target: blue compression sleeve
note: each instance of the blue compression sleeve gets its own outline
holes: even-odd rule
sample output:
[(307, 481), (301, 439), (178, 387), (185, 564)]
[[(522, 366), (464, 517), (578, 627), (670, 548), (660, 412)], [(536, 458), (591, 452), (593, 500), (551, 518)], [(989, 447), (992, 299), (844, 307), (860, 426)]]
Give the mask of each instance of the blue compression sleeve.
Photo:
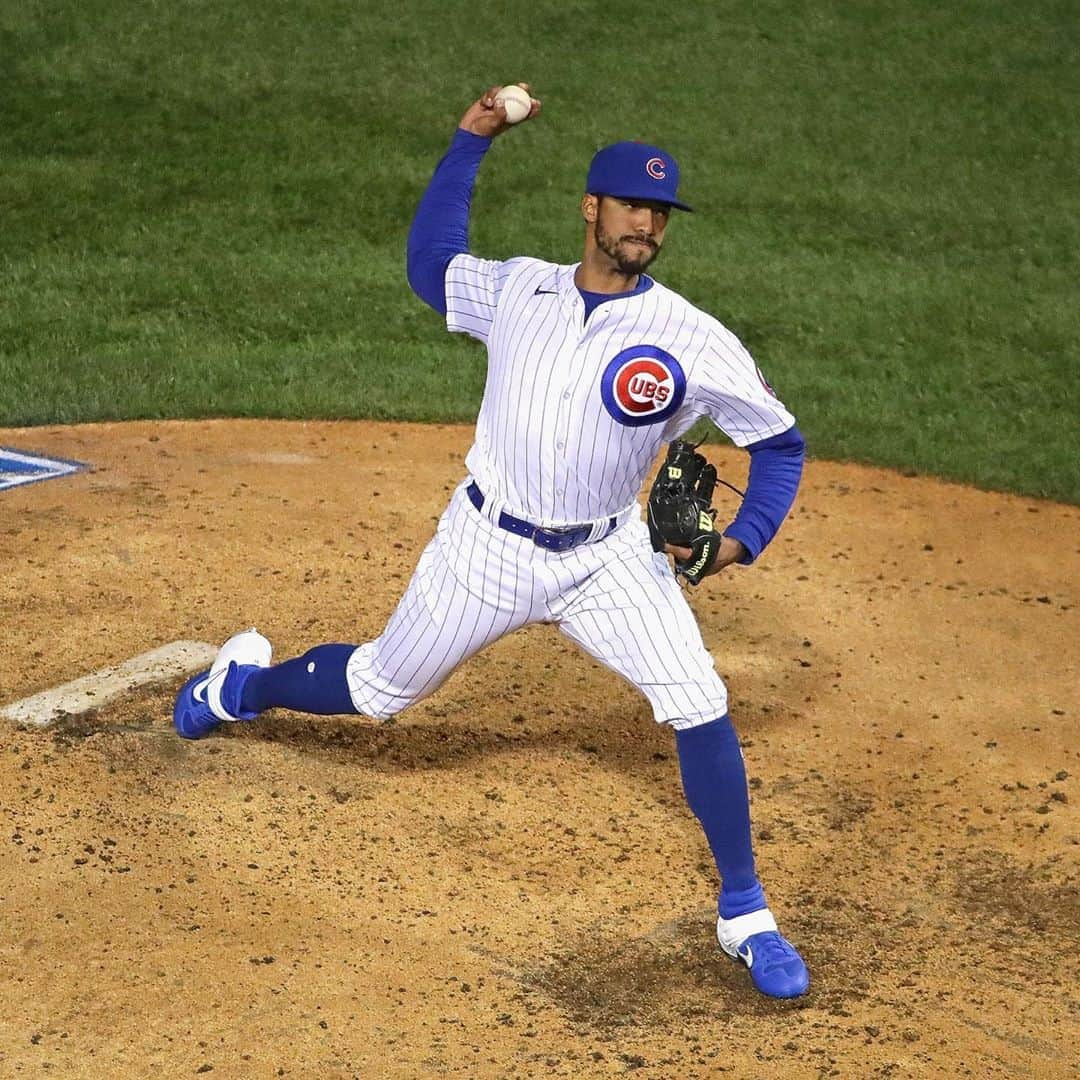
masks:
[(454, 256), (468, 250), (468, 224), (472, 192), (479, 166), (492, 140), (458, 129), (445, 156), (441, 159), (427, 188), (418, 205), (409, 233), (407, 251), (407, 272), (409, 284), (418, 297), (442, 315), (446, 315), (445, 276), (447, 266)]
[(794, 425), (785, 432), (746, 447), (750, 454), (750, 467), (744, 500), (733, 522), (722, 533), (742, 542), (748, 553), (738, 561), (744, 564), (752, 563), (775, 536), (794, 501), (801, 477), (805, 454), (805, 439)]
[(346, 674), (347, 662), (357, 646), (342, 644), (326, 644), (315, 647), (302, 656), (270, 667), (243, 667), (230, 672), (222, 687), (222, 702), (233, 715), (255, 715), (269, 708), (278, 707), (319, 715), (343, 715), (357, 713), (349, 692)]

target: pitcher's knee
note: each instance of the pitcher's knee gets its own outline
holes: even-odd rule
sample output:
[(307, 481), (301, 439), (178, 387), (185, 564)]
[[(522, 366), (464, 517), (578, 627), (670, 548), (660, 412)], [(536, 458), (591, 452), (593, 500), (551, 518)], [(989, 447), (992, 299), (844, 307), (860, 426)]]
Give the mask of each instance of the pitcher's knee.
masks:
[(400, 708), (379, 707), (369, 704), (360, 704), (354, 695), (353, 700), (354, 706), (358, 714), (362, 715), (374, 720), (385, 721), (391, 720), (404, 710)]
[(347, 662), (346, 674), (350, 696), (357, 712), (372, 719), (383, 720), (391, 719), (430, 694), (437, 687), (430, 685), (411, 685), (401, 683), (400, 672), (393, 672), (380, 661), (376, 641), (358, 647)]
[(713, 674), (697, 681), (665, 685), (655, 685), (644, 689), (654, 709), (654, 717), (657, 723), (665, 723), (674, 729), (680, 730), (708, 723), (726, 714), (728, 710), (728, 696), (726, 687), (719, 675)]
[(665, 722), (673, 729), (677, 731), (685, 731), (713, 723), (724, 716), (726, 712), (726, 705), (724, 710), (717, 712), (713, 709), (704, 714), (691, 716), (666, 718)]

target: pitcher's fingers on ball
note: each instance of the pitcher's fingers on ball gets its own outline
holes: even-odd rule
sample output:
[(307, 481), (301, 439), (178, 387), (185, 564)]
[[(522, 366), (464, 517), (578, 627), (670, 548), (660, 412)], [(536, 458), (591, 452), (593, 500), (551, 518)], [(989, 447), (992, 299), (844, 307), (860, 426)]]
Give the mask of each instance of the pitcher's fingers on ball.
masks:
[(530, 93), (530, 109), (527, 119), (532, 119), (542, 110), (542, 101), (539, 99), (531, 95), (528, 86), (523, 86), (527, 93)]
[(542, 101), (531, 94), (531, 85), (527, 83), (518, 83), (517, 85), (528, 93), (530, 97), (530, 109), (527, 119), (532, 119), (542, 110)]
[(528, 118), (532, 114), (533, 101), (528, 92), (519, 84), (507, 84), (500, 89), (495, 100), (496, 108), (505, 112), (506, 122), (511, 125), (519, 123)]

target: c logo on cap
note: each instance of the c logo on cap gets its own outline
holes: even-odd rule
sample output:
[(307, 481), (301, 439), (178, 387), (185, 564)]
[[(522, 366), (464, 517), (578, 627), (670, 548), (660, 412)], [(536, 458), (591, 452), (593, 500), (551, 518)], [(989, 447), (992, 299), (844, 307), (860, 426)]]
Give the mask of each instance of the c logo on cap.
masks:
[(686, 390), (686, 378), (680, 364), (671, 354), (655, 346), (637, 345), (623, 350), (608, 363), (601, 379), (601, 397), (606, 410), (615, 421), (624, 426), (635, 427), (666, 421), (681, 406)]
[(646, 163), (645, 168), (649, 176), (657, 180), (662, 180), (666, 178), (665, 163), (661, 158), (653, 157)]

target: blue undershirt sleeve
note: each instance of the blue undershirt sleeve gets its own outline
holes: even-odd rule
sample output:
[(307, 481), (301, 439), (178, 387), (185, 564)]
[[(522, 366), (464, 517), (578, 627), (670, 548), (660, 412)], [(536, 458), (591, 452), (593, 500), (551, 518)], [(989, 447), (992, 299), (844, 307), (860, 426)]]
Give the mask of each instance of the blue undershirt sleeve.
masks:
[(783, 433), (748, 446), (750, 465), (745, 495), (741, 506), (733, 522), (722, 533), (741, 541), (748, 553), (738, 561), (744, 564), (752, 563), (775, 536), (794, 501), (801, 477), (805, 455), (805, 439), (794, 425)]
[(492, 141), (489, 137), (475, 135), (458, 128), (449, 149), (437, 166), (429, 185), (419, 203), (409, 232), (407, 248), (407, 274), (409, 283), (416, 295), (441, 315), (446, 316), (445, 277), (448, 264), (455, 256), (468, 250), (468, 226), (472, 192), (479, 166)]

